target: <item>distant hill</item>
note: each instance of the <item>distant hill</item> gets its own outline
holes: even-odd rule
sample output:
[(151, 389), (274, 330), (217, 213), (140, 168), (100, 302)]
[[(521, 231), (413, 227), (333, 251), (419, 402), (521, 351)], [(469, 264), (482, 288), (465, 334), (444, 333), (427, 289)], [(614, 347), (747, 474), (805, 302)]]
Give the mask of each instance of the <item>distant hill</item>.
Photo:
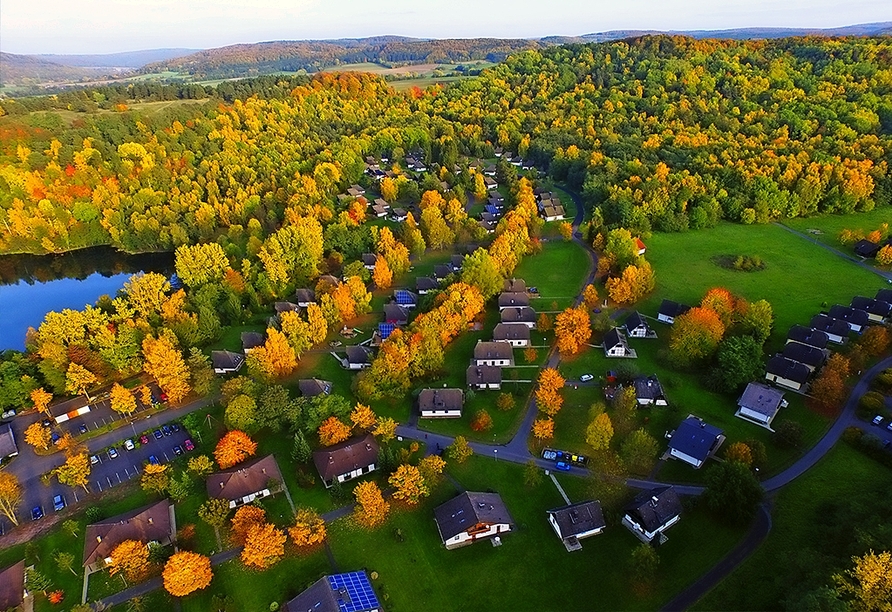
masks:
[(155, 49), (105, 54), (64, 55), (44, 54), (32, 56), (37, 58), (65, 66), (76, 67), (139, 68), (149, 63), (163, 61), (196, 53), (199, 49), (177, 48)]
[(65, 66), (55, 62), (49, 61), (33, 56), (12, 54), (0, 52), (0, 85), (32, 85), (49, 82), (69, 81), (73, 82), (100, 77), (108, 73), (108, 70), (95, 70)]
[(720, 30), (696, 30), (674, 31), (646, 30), (616, 30), (582, 35), (580, 38), (589, 42), (600, 42), (651, 35), (664, 34), (689, 36), (697, 39), (712, 38), (744, 40), (742, 39), (779, 38), (810, 36), (871, 36), (892, 35), (892, 22), (877, 22), (879, 23), (860, 24), (834, 28), (744, 28)]

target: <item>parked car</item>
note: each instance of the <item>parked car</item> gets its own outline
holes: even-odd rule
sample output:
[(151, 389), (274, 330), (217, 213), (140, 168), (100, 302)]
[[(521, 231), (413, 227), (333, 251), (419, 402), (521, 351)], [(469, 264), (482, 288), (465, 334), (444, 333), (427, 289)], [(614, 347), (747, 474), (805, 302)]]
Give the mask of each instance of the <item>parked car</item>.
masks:
[(163, 425), (161, 429), (164, 436), (170, 436), (172, 432), (171, 428), (167, 425)]
[(153, 433), (155, 439), (159, 439), (160, 440), (163, 436), (163, 435), (160, 429), (156, 429)]
[(88, 430), (86, 424), (82, 422), (82, 423), (79, 424), (79, 432), (82, 434), (86, 434)]
[(153, 465), (160, 465), (160, 463), (158, 459), (155, 455), (150, 455), (148, 458), (149, 463)]
[(591, 374), (584, 374), (582, 375), (581, 375), (579, 380), (582, 382), (586, 382), (590, 381), (594, 379), (594, 376)]
[(53, 502), (54, 510), (58, 512), (64, 509), (66, 505), (65, 501), (62, 495), (57, 495), (53, 497)]
[(184, 447), (187, 452), (190, 452), (194, 450), (194, 445), (191, 440), (192, 439), (186, 439), (183, 444)]
[(93, 465), (100, 463), (100, 460), (96, 454), (90, 456), (90, 463)]
[(173, 447), (173, 452), (174, 450), (175, 455), (179, 456), (183, 454), (183, 449), (178, 445)]
[(61, 438), (60, 434), (57, 432), (53, 431), (51, 434), (51, 440), (54, 445), (58, 444)]
[(135, 445), (132, 439), (128, 439), (124, 441), (124, 447), (127, 451), (131, 451), (135, 449)]
[(44, 516), (42, 506), (38, 505), (33, 508), (31, 512), (32, 520), (38, 520)]
[(170, 425), (170, 429), (174, 432), (179, 432), (181, 428), (179, 424), (175, 423), (171, 423)]
[(140, 443), (144, 445), (149, 443), (149, 439), (147, 435), (143, 434), (139, 439)]
[(569, 463), (562, 461), (558, 461), (555, 465), (556, 470), (566, 471), (570, 471), (571, 467)]
[(878, 415), (872, 420), (872, 424), (875, 426), (879, 426), (884, 420), (882, 416)]
[(892, 431), (892, 422), (891, 420), (887, 427), (886, 427), (888, 431)]
[(50, 419), (46, 418), (42, 420), (42, 425), (45, 427), (50, 427), (51, 425), (51, 423)]
[(114, 447), (110, 447), (108, 451), (108, 455), (110, 459), (114, 459), (118, 457), (118, 453), (116, 449)]
[(165, 403), (163, 402), (167, 402), (168, 398), (168, 396), (165, 392), (161, 391), (159, 395), (160, 402)]

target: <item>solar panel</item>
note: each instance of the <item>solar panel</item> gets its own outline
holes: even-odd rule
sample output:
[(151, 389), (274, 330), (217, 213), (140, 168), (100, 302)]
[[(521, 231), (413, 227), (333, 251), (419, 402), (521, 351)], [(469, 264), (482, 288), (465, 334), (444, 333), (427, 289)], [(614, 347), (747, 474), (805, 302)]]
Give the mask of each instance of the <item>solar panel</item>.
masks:
[(395, 292), (395, 296), (397, 304), (402, 305), (412, 304), (413, 302), (411, 295), (409, 292), (402, 290)]
[(395, 324), (391, 323), (379, 323), (378, 328), (380, 336), (382, 340), (388, 338), (391, 334), (395, 328)]
[(335, 595), (340, 612), (360, 612), (368, 610), (378, 609), (380, 605), (365, 572), (361, 571), (328, 576), (329, 583)]

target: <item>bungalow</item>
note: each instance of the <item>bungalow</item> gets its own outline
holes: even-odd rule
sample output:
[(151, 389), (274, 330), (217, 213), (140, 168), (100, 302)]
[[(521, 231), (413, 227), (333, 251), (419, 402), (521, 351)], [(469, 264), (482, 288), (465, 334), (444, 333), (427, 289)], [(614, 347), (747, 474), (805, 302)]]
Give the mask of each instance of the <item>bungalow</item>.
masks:
[(25, 599), (29, 594), (25, 587), (25, 561), (23, 560), (0, 571), (0, 610), (23, 610)]
[(420, 416), (424, 418), (461, 418), (464, 396), (462, 389), (446, 388), (444, 389), (426, 389), (422, 390), (419, 396), (418, 401)]
[(336, 481), (341, 483), (372, 472), (377, 468), (376, 463), (378, 459), (379, 447), (371, 433), (361, 437), (355, 436), (338, 444), (320, 449), (313, 453), (313, 460), (318, 472), (326, 487), (330, 488)]
[(377, 218), (385, 218), (388, 213), (389, 206), (385, 206), (377, 203), (372, 206), (373, 215)]
[(347, 194), (353, 197), (357, 197), (365, 195), (365, 189), (358, 185), (353, 185), (347, 189)]
[(530, 328), (525, 325), (519, 324), (512, 324), (498, 323), (493, 332), (493, 340), (496, 342), (505, 342), (509, 344), (513, 347), (523, 348), (530, 345), (530, 338), (531, 332)]
[(671, 435), (667, 457), (678, 459), (698, 469), (702, 466), (705, 461), (716, 452), (725, 439), (722, 431), (716, 427), (708, 424), (701, 419), (693, 415), (689, 415), (676, 429)]
[(408, 310), (396, 303), (389, 303), (384, 305), (384, 316), (385, 322), (393, 324), (397, 326), (404, 326), (408, 324)]
[(875, 258), (880, 249), (880, 245), (866, 239), (862, 239), (855, 243), (854, 248), (855, 255), (865, 258)]
[(871, 322), (882, 323), (892, 314), (892, 304), (887, 302), (860, 296), (855, 296), (850, 303), (853, 309), (864, 311), (868, 314), (868, 317)]
[(386, 210), (390, 210), (390, 204), (385, 200), (381, 198), (376, 198), (373, 203), (373, 206), (377, 206), (382, 208)]
[(879, 289), (875, 297), (876, 300), (886, 302), (892, 304), (892, 289)]
[(134, 540), (145, 544), (156, 542), (162, 545), (170, 544), (175, 540), (176, 528), (173, 507), (169, 500), (160, 501), (86, 526), (83, 565), (90, 574), (101, 569), (110, 561), (110, 554), (118, 545), (127, 540)]
[(519, 307), (530, 307), (530, 296), (525, 292), (517, 293), (504, 292), (499, 295), (498, 302), (498, 306), (500, 311), (506, 308)]
[(393, 221), (399, 223), (404, 222), (407, 218), (408, 214), (406, 210), (402, 208), (394, 208), (391, 213), (390, 218)]
[(556, 206), (552, 205), (550, 206), (545, 206), (542, 211), (542, 215), (545, 221), (548, 222), (562, 220), (565, 218), (565, 213), (564, 209), (562, 205), (558, 205)]
[(17, 456), (19, 451), (18, 450), (11, 424), (9, 424), (4, 427), (0, 428), (0, 459)]
[(826, 354), (824, 351), (795, 342), (786, 344), (781, 354), (786, 358), (804, 365), (812, 372), (821, 367), (826, 359)]
[(412, 292), (405, 289), (394, 289), (394, 301), (399, 305), (407, 309), (414, 309), (418, 303), (417, 295)]
[(434, 513), (441, 539), (447, 550), (471, 544), (480, 540), (496, 537), (500, 534), (512, 531), (514, 526), (512, 519), (498, 493), (481, 492), (465, 492), (435, 508)]
[(485, 365), (492, 366), (514, 366), (513, 348), (509, 343), (503, 342), (492, 342), (478, 341), (474, 348), (473, 364), (477, 366)]
[(481, 221), (487, 223), (495, 225), (499, 222), (499, 215), (486, 211), (480, 213), (480, 217)]
[(461, 271), (465, 260), (465, 255), (457, 254), (452, 256), (450, 260), (453, 271), (457, 272)]
[(637, 377), (632, 382), (636, 392), (636, 399), (639, 406), (653, 405), (660, 406), (667, 406), (668, 404), (661, 385), (656, 375), (646, 377)]
[(488, 221), (479, 221), (479, 225), (485, 232), (490, 234), (494, 232), (496, 227), (496, 223)]
[(488, 165), (484, 168), (483, 173), (486, 177), (494, 177), (496, 174), (496, 166), (491, 164), (489, 165)]
[(618, 358), (637, 358), (636, 352), (628, 346), (627, 340), (621, 331), (617, 328), (613, 328), (604, 335), (603, 342), (603, 348), (607, 357)]
[(502, 157), (503, 153), (503, 149), (500, 147), (496, 147), (493, 152), (494, 156), (498, 158)]
[(787, 403), (781, 391), (757, 382), (750, 382), (738, 401), (738, 409), (735, 416), (751, 421), (770, 430), (772, 422), (781, 407), (786, 407)]
[(314, 397), (320, 395), (328, 395), (331, 393), (333, 386), (333, 382), (322, 380), (315, 378), (310, 379), (300, 379), (298, 382), (299, 389), (302, 397)]
[(640, 238), (636, 236), (636, 242), (637, 252), (638, 256), (644, 256), (646, 252), (646, 246)]
[(845, 321), (853, 332), (860, 334), (869, 323), (869, 316), (867, 312), (839, 305), (835, 305), (830, 308), (829, 316), (833, 318)]
[(286, 312), (299, 311), (299, 306), (293, 302), (285, 301), (279, 301), (274, 303), (274, 308), (277, 315)]
[(766, 367), (766, 380), (795, 391), (804, 391), (807, 382), (811, 372), (805, 365), (791, 360), (779, 354), (770, 359)]
[(657, 320), (664, 323), (673, 324), (675, 319), (679, 316), (690, 310), (690, 306), (685, 305), (669, 300), (663, 300), (659, 308)]
[(512, 323), (523, 324), (531, 329), (535, 327), (536, 323), (536, 313), (531, 307), (520, 307), (516, 308), (507, 308), (500, 311), (500, 321), (503, 323)]
[(627, 335), (632, 338), (656, 338), (657, 335), (648, 324), (645, 318), (637, 311), (635, 311), (627, 318), (624, 325)]
[(503, 206), (505, 199), (503, 195), (498, 192), (488, 194), (488, 202), (491, 204), (495, 204), (499, 206)]
[(425, 295), (432, 291), (439, 289), (439, 284), (436, 278), (430, 277), (416, 277), (416, 292), (420, 295)]
[(346, 573), (323, 576), (309, 587), (284, 605), (284, 612), (381, 612), (382, 609), (368, 576), (365, 571)]
[(230, 509), (251, 503), (257, 499), (262, 499), (268, 497), (281, 490), (283, 483), (282, 475), (273, 455), (268, 455), (246, 465), (242, 464), (235, 468), (212, 474), (207, 477), (206, 487), (209, 498), (228, 500)]
[(371, 366), (371, 356), (369, 350), (364, 347), (356, 345), (358, 346), (349, 346), (346, 348), (347, 362), (347, 369), (352, 370), (361, 370)]
[(247, 355), (252, 351), (264, 344), (264, 334), (260, 332), (242, 332), (240, 336), (244, 354)]
[(335, 289), (340, 285), (340, 281), (335, 276), (326, 274), (318, 277), (315, 289), (315, 294), (329, 293)]
[(850, 331), (849, 325), (844, 321), (830, 317), (824, 314), (818, 314), (813, 317), (810, 322), (810, 327), (815, 330), (820, 331), (826, 334), (829, 341), (838, 344), (842, 344), (847, 341), (848, 335)]
[(436, 279), (441, 282), (455, 272), (450, 264), (436, 264), (434, 267), (434, 275)]
[(549, 522), (557, 535), (561, 540), (568, 552), (576, 551), (582, 548), (579, 540), (602, 533), (606, 526), (600, 502), (595, 500), (590, 500), (548, 510), (546, 514)]
[(295, 298), (299, 307), (306, 308), (311, 304), (316, 303), (315, 297), (315, 293), (312, 289), (306, 288), (298, 288), (295, 293)]
[(377, 255), (373, 253), (363, 253), (361, 256), (364, 268), (370, 271), (374, 271), (376, 265), (377, 259)]
[(212, 351), (211, 356), (212, 366), (215, 374), (226, 374), (238, 372), (245, 362), (245, 358), (243, 355), (226, 350)]
[(795, 325), (788, 331), (787, 343), (795, 342), (816, 348), (820, 350), (825, 349), (829, 340), (827, 334), (822, 331), (799, 325)]
[(649, 543), (656, 539), (658, 543), (663, 543), (666, 539), (664, 532), (679, 521), (682, 509), (682, 505), (680, 499), (672, 486), (664, 486), (640, 493), (631, 504), (626, 507), (622, 523), (637, 537), (645, 543)]
[(497, 390), (501, 388), (502, 375), (500, 366), (490, 366), (484, 365), (480, 366), (474, 365), (470, 365), (466, 371), (466, 382), (468, 387), (473, 389), (482, 390), (493, 389)]
[(512, 156), (514, 157), (509, 157), (509, 161), (513, 166), (520, 167), (523, 163), (523, 159), (519, 156)]
[(523, 293), (527, 291), (526, 283), (524, 279), (519, 279), (514, 278), (510, 279), (506, 279), (503, 284), (503, 291), (511, 293)]
[(494, 179), (487, 175), (484, 179), (484, 184), (487, 190), (490, 191), (496, 190), (498, 187), (498, 183)]

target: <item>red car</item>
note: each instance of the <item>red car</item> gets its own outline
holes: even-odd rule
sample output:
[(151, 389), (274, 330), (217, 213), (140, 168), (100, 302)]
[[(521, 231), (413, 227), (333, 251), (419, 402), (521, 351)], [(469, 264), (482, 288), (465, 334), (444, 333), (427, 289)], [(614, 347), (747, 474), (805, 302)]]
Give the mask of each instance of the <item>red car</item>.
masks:
[(194, 445), (190, 439), (186, 439), (183, 443), (184, 449), (188, 452), (190, 452), (194, 450)]
[(142, 435), (139, 439), (140, 443), (144, 445), (149, 443), (149, 440), (147, 435)]

